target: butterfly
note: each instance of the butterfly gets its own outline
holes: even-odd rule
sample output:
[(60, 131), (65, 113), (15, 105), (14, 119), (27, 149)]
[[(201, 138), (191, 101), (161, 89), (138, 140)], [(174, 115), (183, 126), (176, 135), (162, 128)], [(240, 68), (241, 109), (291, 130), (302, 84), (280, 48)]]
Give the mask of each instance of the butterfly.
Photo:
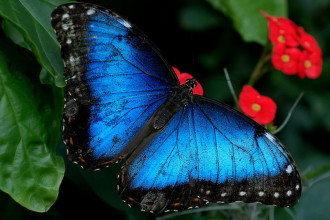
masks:
[(65, 101), (63, 117), (63, 140), (67, 147), (69, 159), (88, 170), (96, 170), (125, 159), (126, 160), (118, 176), (118, 188), (121, 198), (131, 206), (139, 206), (141, 210), (157, 213), (183, 210), (188, 208), (199, 207), (209, 202), (228, 203), (238, 201), (249, 203), (254, 202), (285, 207), (294, 205), (300, 197), (301, 191), (300, 177), (293, 159), (280, 141), (264, 128), (246, 116), (224, 104), (200, 95), (192, 94), (197, 84), (196, 79), (188, 79), (181, 85), (173, 70), (153, 44), (137, 27), (115, 13), (102, 7), (85, 3), (70, 3), (58, 6), (52, 13), (52, 25), (56, 32), (61, 48), (66, 80)]

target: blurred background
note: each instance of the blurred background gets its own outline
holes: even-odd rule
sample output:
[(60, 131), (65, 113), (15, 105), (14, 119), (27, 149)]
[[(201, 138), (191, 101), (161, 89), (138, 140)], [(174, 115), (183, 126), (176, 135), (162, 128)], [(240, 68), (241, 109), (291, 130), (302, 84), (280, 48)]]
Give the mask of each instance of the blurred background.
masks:
[[(237, 95), (248, 80), (261, 55), (263, 48), (260, 44), (245, 42), (239, 33), (234, 29), (232, 20), (204, 0), (172, 0), (162, 1), (140, 0), (100, 0), (98, 1), (87, 1), (109, 8), (127, 19), (141, 29), (156, 45), (170, 64), (196, 77), (204, 87), (205, 96), (215, 99), (233, 106), (234, 102), (228, 88), (228, 84), (222, 69), (227, 68)], [(275, 70), (263, 77), (255, 86), (259, 92), (272, 98), (278, 104), (278, 110), (274, 124), (279, 125), (283, 122), (294, 102), (302, 91), (304, 95), (294, 111), (290, 120), (285, 127), (277, 136), (291, 153), (296, 162), (303, 179), (304, 190), (299, 203), (293, 209), (286, 209), (276, 208), (272, 210), (276, 219), (329, 219), (330, 189), (329, 165), (330, 161), (330, 116), (329, 112), (330, 104), (330, 62), (329, 58), (330, 20), (330, 0), (293, 0), (288, 2), (288, 17), (317, 39), (323, 52), (323, 74), (315, 80), (307, 79), (301, 79), (296, 76), (289, 76)], [(67, 219), (89, 217), (94, 219), (102, 216), (106, 219), (155, 219), (154, 215), (141, 212), (135, 209), (130, 209), (119, 199), (116, 188), (117, 176), (121, 164), (96, 172), (88, 172), (66, 161), (66, 173), (60, 188), (58, 200), (48, 212), (43, 214), (29, 211), (16, 203), (5, 193), (0, 192), (0, 219)], [(201, 212), (173, 217), (179, 219), (233, 219), (230, 214), (224, 214), (220, 211)], [(60, 140), (57, 151), (66, 159), (65, 148)], [(237, 219), (248, 219), (244, 215)], [(258, 206), (258, 210), (262, 210), (262, 205)], [(5, 38), (3, 31), (0, 36)], [(248, 205), (242, 209), (249, 209)], [(9, 45), (12, 42), (7, 39)]]

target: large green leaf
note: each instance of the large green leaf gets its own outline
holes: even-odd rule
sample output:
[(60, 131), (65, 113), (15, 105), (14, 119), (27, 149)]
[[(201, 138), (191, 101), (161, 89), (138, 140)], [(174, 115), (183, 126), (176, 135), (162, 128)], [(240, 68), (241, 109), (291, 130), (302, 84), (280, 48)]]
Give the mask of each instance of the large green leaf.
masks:
[[(297, 212), (296, 219), (303, 220), (315, 219), (322, 220), (328, 220), (330, 212), (329, 213), (330, 193), (329, 185), (330, 183), (330, 177), (327, 178), (320, 181), (316, 182), (306, 189), (305, 190), (299, 202), (296, 207)], [(317, 205), (314, 204), (317, 203)]]
[(57, 198), (59, 186), (62, 180), (64, 173), (64, 166), (63, 159), (55, 154), (55, 148), (59, 139), (60, 122), (63, 100), (62, 89), (57, 88), (49, 85), (42, 85), (36, 80), (32, 80), (25, 75), (34, 75), (29, 72), (31, 69), (28, 62), (17, 62), (17, 59), (27, 59), (21, 57), (21, 54), (15, 53), (15, 57), (7, 55), (0, 51), (0, 155), (0, 189), (7, 193), (16, 201), (25, 207), (34, 211), (43, 212), (47, 211)]
[[(56, 86), (63, 87), (65, 84), (63, 76), (63, 63), (59, 55), (60, 53), (60, 49), (56, 39), (55, 33), (51, 27), (50, 20), (50, 15), (52, 11), (57, 5), (68, 2), (68, 0), (9, 0), (11, 1), (4, 0), (0, 0), (0, 14), (4, 19), (4, 24), (2, 25), (8, 37), (12, 39), (16, 43), (32, 51), (35, 55), (38, 61), (44, 69), (42, 73), (46, 72), (51, 75)], [(43, 74), (42, 79), (46, 78)], [(49, 83), (49, 80), (44, 81)]]
[(236, 29), (240, 34), (245, 41), (250, 42), (255, 42), (260, 44), (265, 45), (267, 41), (267, 27), (266, 20), (260, 12), (262, 10), (272, 15), (281, 16), (287, 17), (287, 1), (285, 0), (225, 0), (206, 0), (216, 9), (222, 12), (231, 18)]

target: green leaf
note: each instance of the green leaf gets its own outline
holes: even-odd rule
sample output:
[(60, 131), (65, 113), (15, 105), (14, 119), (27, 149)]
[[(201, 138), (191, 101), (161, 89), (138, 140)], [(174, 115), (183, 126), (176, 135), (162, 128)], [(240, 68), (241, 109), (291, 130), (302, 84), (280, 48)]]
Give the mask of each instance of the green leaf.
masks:
[(266, 12), (271, 15), (287, 17), (287, 0), (239, 0), (241, 1), (233, 0), (207, 0), (215, 9), (220, 11), (227, 15), (233, 22), (235, 28), (246, 42), (255, 42), (260, 44), (265, 45), (267, 41), (267, 27), (266, 20), (260, 12), (262, 10)]
[(53, 9), (60, 4), (70, 2), (66, 0), (11, 0), (9, 1), (1, 1), (0, 8), (0, 14), (4, 19), (4, 24), (2, 25), (8, 37), (10, 38), (16, 43), (32, 51), (43, 68), (55, 79), (54, 82), (56, 86), (61, 87), (65, 85), (64, 79), (62, 75), (63, 71), (63, 63), (59, 55), (60, 53), (60, 49), (53, 30), (50, 23), (50, 16)]
[(32, 50), (29, 45), (25, 40), (23, 34), (22, 36), (21, 30), (14, 25), (10, 20), (4, 20), (2, 23), (2, 27), (5, 32), (7, 36), (8, 37), (16, 44), (22, 47), (27, 49), (28, 50), (32, 51)]
[(327, 178), (312, 185), (304, 190), (299, 202), (295, 207), (296, 213), (295, 219), (304, 220), (314, 219), (323, 220), (329, 220), (329, 215), (330, 191), (329, 186), (330, 182), (330, 178)]
[(55, 154), (55, 149), (59, 138), (60, 122), (63, 100), (63, 93), (61, 89), (47, 85), (41, 85), (38, 81), (29, 79), (26, 75), (34, 75), (29, 72), (28, 62), (24, 63), (15, 60), (24, 58), (20, 58), (21, 54), (15, 53), (15, 57), (10, 59), (0, 50), (0, 156), (0, 189), (9, 194), (12, 198), (23, 206), (34, 211), (41, 212), (47, 211), (57, 198), (59, 187), (64, 174), (64, 166), (63, 159)]

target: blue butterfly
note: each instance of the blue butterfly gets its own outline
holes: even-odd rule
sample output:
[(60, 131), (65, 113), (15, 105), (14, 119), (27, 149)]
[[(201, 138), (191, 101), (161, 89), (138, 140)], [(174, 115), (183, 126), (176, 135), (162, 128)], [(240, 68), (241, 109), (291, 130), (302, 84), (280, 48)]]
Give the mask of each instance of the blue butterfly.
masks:
[(209, 202), (227, 203), (236, 201), (257, 202), (285, 207), (295, 205), (301, 193), (301, 183), (299, 174), (292, 158), (281, 142), (261, 126), (237, 111), (217, 101), (191, 93), (197, 82), (191, 78), (181, 86), (173, 70), (146, 36), (129, 22), (111, 11), (95, 5), (83, 3), (71, 3), (59, 6), (52, 14), (52, 25), (56, 31), (64, 62), (67, 81), (63, 119), (64, 123), (63, 139), (67, 146), (69, 159), (88, 170), (98, 169), (128, 158), (119, 174), (118, 185), (121, 198), (131, 206), (139, 206), (142, 210), (158, 213), (201, 206)]

